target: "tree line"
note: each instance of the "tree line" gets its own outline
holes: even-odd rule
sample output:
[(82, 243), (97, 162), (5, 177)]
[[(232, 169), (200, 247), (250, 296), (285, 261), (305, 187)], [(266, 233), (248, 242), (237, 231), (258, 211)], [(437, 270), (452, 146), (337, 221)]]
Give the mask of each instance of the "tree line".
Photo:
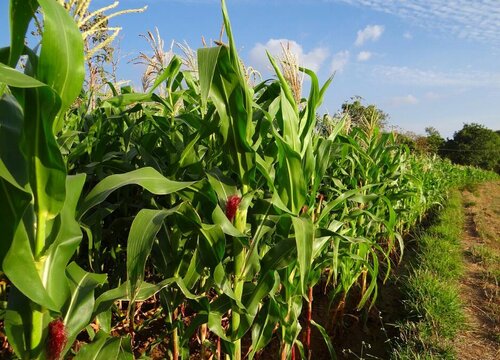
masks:
[[(425, 135), (418, 135), (410, 132), (398, 130), (392, 130), (398, 134), (399, 142), (407, 145), (412, 152), (434, 154), (450, 160), (455, 164), (476, 166), (483, 169), (490, 170), (500, 173), (500, 130), (492, 130), (479, 123), (472, 122), (463, 124), (463, 128), (455, 132), (452, 138), (444, 139), (437, 129), (433, 127), (429, 127), (425, 128)], [(364, 105), (359, 97), (355, 97), (343, 104), (341, 108), (340, 114), (349, 114), (353, 126), (364, 127), (375, 126), (371, 123), (373, 119), (377, 119), (377, 125), (382, 128), (388, 129), (388, 123), (389, 115), (380, 109), (375, 105)]]

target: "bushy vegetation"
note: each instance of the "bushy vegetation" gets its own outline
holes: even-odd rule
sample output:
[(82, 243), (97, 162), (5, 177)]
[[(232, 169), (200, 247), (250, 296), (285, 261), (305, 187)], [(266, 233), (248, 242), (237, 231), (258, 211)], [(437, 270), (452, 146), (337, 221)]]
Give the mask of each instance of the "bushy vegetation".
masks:
[(463, 128), (455, 133), (452, 139), (448, 139), (442, 146), (439, 153), (453, 162), (458, 164), (475, 166), (500, 173), (500, 134), (479, 124), (473, 123), (469, 124), (464, 124)]
[[(0, 255), (2, 275), (9, 281), (8, 300), (3, 317), (4, 329), (16, 355), (23, 359), (58, 359), (75, 352), (76, 359), (103, 358), (133, 358), (133, 353), (149, 355), (158, 344), (165, 347), (165, 357), (188, 359), (195, 351), (201, 359), (228, 353), (231, 359), (252, 358), (277, 337), (282, 360), (311, 353), (310, 330), (316, 326), (330, 343), (324, 327), (312, 319), (312, 289), (321, 281), (332, 294), (334, 314), (341, 314), (347, 297), (355, 293), (358, 308), (372, 305), (376, 301), (378, 280), (384, 278), (404, 250), (403, 237), (433, 205), (442, 201), (448, 188), (472, 179), (479, 180), (495, 176), (469, 167), (455, 166), (438, 158), (412, 156), (406, 146), (397, 144), (393, 133), (381, 133), (375, 121), (362, 128), (349, 128), (346, 116), (321, 133), (316, 130), (317, 109), (331, 80), (321, 87), (313, 71), (296, 68), (311, 78), (308, 98), (296, 97), (285, 66), (269, 56), (277, 77), (252, 86), (236, 50), (224, 1), (222, 7), (228, 44), (198, 49), (196, 71), (183, 68), (183, 60), (174, 55), (145, 93), (134, 92), (130, 87), (112, 88), (113, 96), (95, 99), (93, 93), (81, 93), (84, 76), (84, 44), (79, 28), (66, 9), (54, 0), (11, 1), (11, 45), (0, 50), (0, 224), (2, 232)], [(44, 17), (40, 52), (24, 47), (25, 32), (38, 6)], [(151, 342), (139, 349), (137, 338), (156, 321), (162, 322)], [(154, 314), (138, 311), (147, 301), (155, 303)], [(23, 74), (15, 69), (21, 55), (27, 58)], [(87, 345), (74, 347), (77, 337)], [(192, 344), (197, 334), (201, 345)], [(162, 85), (164, 96), (155, 91)]]

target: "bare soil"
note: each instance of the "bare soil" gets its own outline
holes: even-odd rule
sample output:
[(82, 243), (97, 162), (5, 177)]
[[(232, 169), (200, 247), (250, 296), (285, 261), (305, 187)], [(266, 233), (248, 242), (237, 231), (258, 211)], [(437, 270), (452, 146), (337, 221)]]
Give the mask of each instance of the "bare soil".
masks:
[(499, 283), (500, 257), (500, 181), (481, 184), (471, 191), (469, 189), (462, 192), (466, 215), (464, 231), (462, 237), (465, 271), (461, 283), (461, 298), (464, 304), (467, 322), (467, 326), (457, 336), (455, 343), (458, 358), (465, 360), (473, 359), (492, 360), (500, 359), (500, 294)]

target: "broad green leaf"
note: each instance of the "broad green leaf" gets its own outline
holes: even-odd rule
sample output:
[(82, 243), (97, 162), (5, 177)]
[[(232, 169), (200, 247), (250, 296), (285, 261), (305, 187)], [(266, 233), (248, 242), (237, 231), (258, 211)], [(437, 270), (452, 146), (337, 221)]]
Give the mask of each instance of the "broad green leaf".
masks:
[(11, 44), (8, 65), (15, 68), (22, 53), (25, 43), (25, 37), (28, 26), (38, 6), (37, 0), (11, 0), (9, 9), (10, 11), (10, 26)]
[(59, 110), (58, 120), (54, 124), (54, 131), (57, 132), (61, 129), (62, 125), (63, 114), (75, 100), (81, 91), (85, 75), (84, 64), (84, 59), (83, 38), (77, 25), (68, 12), (60, 3), (52, 0), (38, 0), (43, 12), (43, 30), (40, 57), (38, 65), (38, 75), (41, 81), (45, 83), (55, 90), (61, 99), (61, 106)]
[(77, 204), (86, 179), (85, 173), (80, 175), (68, 176), (66, 184), (68, 190), (64, 205), (59, 215), (55, 220), (52, 229), (54, 233), (54, 240), (46, 253), (46, 260), (44, 264), (44, 272), (47, 279), (47, 290), (58, 307), (62, 307), (69, 296), (70, 288), (67, 283), (66, 270), (67, 264), (73, 256), (79, 245), (82, 238), (81, 228), (75, 218), (75, 213)]
[(15, 230), (22, 216), (32, 197), (30, 193), (25, 191), (23, 188), (27, 183), (27, 168), (22, 154), (19, 148), (23, 118), (22, 110), (11, 95), (4, 95), (0, 100), (0, 205), (0, 226), (4, 240), (0, 242), (0, 267), (13, 239)]
[(202, 48), (198, 49), (197, 53), (198, 61), (198, 68), (200, 85), (201, 93), (201, 104), (203, 113), (207, 112), (206, 111), (206, 107), (207, 101), (211, 86), (221, 47), (214, 47), (210, 48)]
[(24, 128), (22, 134), (21, 147), (29, 166), (29, 178), (34, 197), (34, 204), (39, 224), (36, 231), (40, 233), (37, 237), (39, 242), (36, 251), (38, 256), (43, 244), (46, 221), (53, 219), (60, 211), (64, 202), (65, 195), (66, 167), (61, 155), (59, 148), (53, 133), (52, 126), (56, 115), (60, 107), (60, 98), (48, 87), (25, 89), (26, 102), (31, 104), (24, 108)]
[(166, 178), (153, 168), (146, 167), (122, 174), (110, 175), (97, 184), (85, 198), (79, 212), (80, 219), (88, 210), (104, 201), (112, 192), (126, 185), (135, 184), (140, 186), (152, 193), (156, 195), (165, 195), (187, 188), (196, 182), (179, 182), (170, 180)]
[(23, 188), (28, 184), (27, 166), (19, 145), (21, 141), (21, 134), (24, 122), (22, 109), (13, 96), (7, 94), (0, 97), (0, 176), (8, 181), (12, 184), (16, 184)]
[(167, 88), (169, 92), (168, 96), (171, 96), (171, 88), (172, 82), (175, 77), (178, 73), (182, 65), (182, 61), (179, 57), (174, 55), (167, 66), (155, 80), (155, 81), (149, 92), (152, 93), (159, 87), (161, 83), (167, 80)]
[(262, 260), (262, 272), (273, 270), (277, 270), (285, 268), (291, 264), (292, 262), (296, 260), (297, 252), (296, 254), (295, 239), (286, 239), (280, 241), (268, 251), (265, 255)]
[(149, 102), (153, 101), (153, 97), (151, 93), (127, 93), (112, 97), (106, 100), (106, 102), (116, 107), (122, 107), (130, 105), (139, 102)]
[(265, 302), (258, 315), (252, 327), (252, 341), (251, 350), (249, 354), (249, 359), (252, 360), (257, 352), (263, 349), (271, 341), (276, 324), (279, 322), (279, 317), (278, 304), (272, 299), (266, 302)]
[(142, 209), (136, 216), (132, 224), (127, 241), (127, 275), (130, 287), (129, 294), (131, 301), (134, 301), (137, 290), (144, 278), (144, 274), (146, 261), (150, 254), (156, 236), (166, 217), (174, 213), (176, 208), (168, 210), (158, 210)]
[(98, 332), (96, 340), (86, 345), (79, 351), (75, 357), (75, 360), (108, 360), (112, 359), (121, 360), (133, 360), (134, 358), (133, 352), (131, 346), (130, 338), (128, 336), (122, 337), (111, 337), (102, 332)]
[(16, 88), (30, 88), (43, 87), (47, 85), (34, 78), (24, 74), (15, 69), (8, 66), (4, 64), (0, 63), (0, 82)]
[(68, 343), (66, 344), (65, 351), (69, 350), (79, 332), (87, 326), (91, 319), (94, 307), (95, 300), (94, 295), (94, 291), (97, 287), (101, 286), (107, 281), (107, 274), (93, 274), (85, 271), (73, 262), (66, 268), (66, 275), (71, 294), (69, 301), (64, 312), (64, 321), (68, 337)]
[(237, 229), (234, 226), (229, 220), (226, 215), (218, 205), (217, 205), (212, 213), (212, 220), (214, 224), (219, 225), (224, 233), (231, 236), (236, 237), (246, 237), (246, 235), (242, 233)]
[(276, 189), (281, 199), (287, 206), (293, 214), (298, 215), (305, 203), (306, 197), (306, 184), (302, 170), (302, 160), (299, 154), (295, 151), (285, 142), (278, 138), (277, 142), (279, 150), (279, 161), (276, 176)]
[(40, 273), (44, 266), (44, 260), (43, 258), (38, 261), (34, 259), (27, 230), (28, 226), (34, 226), (28, 221), (25, 220), (20, 222), (17, 229), (11, 246), (5, 257), (3, 264), (3, 270), (11, 282), (15, 286), (26, 296), (35, 303), (43, 307), (47, 308), (56, 312), (61, 311), (51, 298), (42, 282), (41, 274)]
[(312, 267), (312, 258), (314, 239), (314, 227), (310, 218), (292, 217), (292, 221), (294, 229), (295, 235), (297, 254), (297, 260), (299, 267), (302, 294), (306, 294), (308, 277), (309, 277), (310, 268)]
[(30, 300), (25, 296), (16, 288), (12, 287), (9, 292), (8, 306), (5, 315), (4, 322), (5, 332), (9, 339), (9, 343), (13, 348), (16, 354), (20, 358), (29, 358), (29, 352), (27, 351), (29, 342), (29, 333), (25, 330), (30, 328), (31, 320)]
[(31, 194), (25, 192), (18, 187), (14, 186), (0, 176), (0, 205), (0, 227), (2, 230), (2, 235), (3, 239), (0, 243), (0, 271), (5, 271), (3, 268), (3, 261), (13, 241), (14, 234), (31, 199)]
[[(196, 299), (200, 297), (189, 292), (181, 278), (171, 277), (154, 284), (143, 282), (141, 282), (136, 292), (135, 301), (145, 301), (166, 287), (176, 283), (179, 288), (187, 299)], [(92, 318), (110, 309), (115, 301), (122, 300), (130, 301), (129, 290), (130, 286), (127, 280), (123, 284), (116, 288), (108, 290), (99, 296), (96, 300), (94, 308), (94, 312)]]
[(338, 206), (340, 206), (343, 204), (349, 199), (357, 195), (357, 200), (363, 200), (363, 195), (360, 194), (361, 192), (370, 188), (374, 186), (373, 184), (371, 185), (366, 185), (362, 188), (349, 190), (343, 193), (333, 200), (329, 201), (326, 206), (322, 209), (321, 213), (317, 221), (319, 222), (326, 216), (330, 215), (330, 212)]

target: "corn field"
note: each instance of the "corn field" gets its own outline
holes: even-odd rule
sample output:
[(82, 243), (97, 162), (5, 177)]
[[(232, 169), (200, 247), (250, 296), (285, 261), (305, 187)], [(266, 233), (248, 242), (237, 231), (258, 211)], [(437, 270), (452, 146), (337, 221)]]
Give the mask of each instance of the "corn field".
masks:
[[(113, 96), (95, 99), (83, 91), (85, 54), (82, 35), (74, 19), (59, 2), (51, 0), (10, 0), (10, 46), (0, 49), (0, 272), (8, 287), (1, 292), (3, 329), (18, 359), (132, 359), (137, 355), (137, 334), (154, 321), (161, 321), (161, 329), (142, 356), (149, 356), (152, 348), (162, 340), (168, 346), (165, 357), (173, 359), (255, 359), (273, 340), (276, 359), (314, 358), (310, 332), (316, 327), (323, 336), (333, 359), (335, 355), (328, 332), (341, 318), (347, 298), (353, 296), (359, 309), (374, 306), (379, 287), (404, 254), (404, 236), (423, 218), (428, 210), (442, 202), (448, 189), (468, 181), (480, 181), (494, 175), (472, 168), (456, 166), (440, 159), (410, 154), (409, 149), (397, 143), (396, 134), (380, 132), (375, 123), (365, 128), (350, 128), (348, 117), (337, 120), (327, 131), (318, 131), (318, 108), (332, 79), (321, 85), (313, 71), (299, 67), (310, 85), (307, 97), (297, 97), (278, 60), (268, 56), (277, 78), (252, 85), (238, 54), (224, 0), (221, 7), (228, 43), (197, 50), (197, 69), (187, 69), (178, 55), (162, 68), (147, 91), (140, 94), (129, 87), (112, 88)], [(325, 326), (312, 319), (313, 289), (320, 285), (332, 300)], [(23, 42), (36, 8), (44, 15), (40, 49), (29, 49)], [(15, 69), (21, 56), (27, 61), (22, 72)], [(154, 313), (143, 310), (154, 302)]]

